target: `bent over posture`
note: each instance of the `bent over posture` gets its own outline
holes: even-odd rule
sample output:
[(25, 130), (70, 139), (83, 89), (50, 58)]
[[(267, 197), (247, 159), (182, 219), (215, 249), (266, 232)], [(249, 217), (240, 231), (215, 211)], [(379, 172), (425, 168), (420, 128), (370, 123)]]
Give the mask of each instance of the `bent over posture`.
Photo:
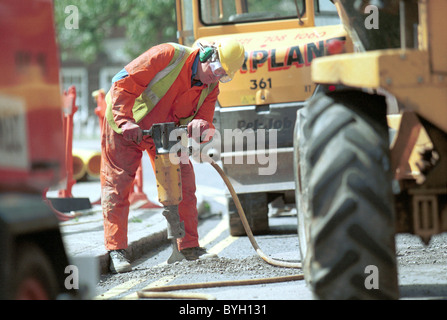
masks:
[[(161, 44), (151, 48), (130, 63), (112, 79), (112, 86), (107, 96), (106, 120), (103, 125), (101, 145), (102, 151), (101, 182), (101, 196), (104, 220), (105, 246), (110, 256), (110, 271), (115, 272), (126, 272), (131, 270), (131, 266), (124, 253), (128, 245), (127, 240), (129, 204), (128, 198), (136, 173), (141, 161), (143, 151), (147, 151), (154, 168), (155, 146), (151, 137), (142, 135), (142, 129), (150, 129), (154, 123), (174, 122), (180, 125), (188, 125), (188, 132), (198, 132), (201, 136), (207, 129), (215, 129), (212, 123), (215, 104), (219, 91), (219, 82), (229, 82), (244, 61), (244, 47), (239, 43), (230, 39), (225, 39), (214, 44), (194, 49), (173, 43)], [(178, 207), (180, 218), (185, 227), (185, 236), (178, 240), (178, 249), (189, 260), (210, 257), (204, 248), (199, 247), (197, 227), (198, 225), (195, 177), (192, 164), (189, 160), (180, 163), (183, 198)]]

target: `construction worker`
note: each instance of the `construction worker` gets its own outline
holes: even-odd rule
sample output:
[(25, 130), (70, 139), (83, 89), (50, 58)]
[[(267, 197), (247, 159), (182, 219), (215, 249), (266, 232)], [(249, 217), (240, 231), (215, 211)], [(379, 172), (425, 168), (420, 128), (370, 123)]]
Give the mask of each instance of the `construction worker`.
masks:
[[(101, 196), (104, 220), (105, 246), (110, 256), (110, 270), (115, 273), (131, 271), (131, 265), (126, 257), (129, 204), (128, 196), (138, 167), (141, 162), (142, 152), (146, 150), (154, 168), (155, 146), (151, 137), (142, 135), (142, 129), (150, 129), (153, 123), (175, 122), (179, 124), (188, 124), (188, 132), (196, 132), (200, 135), (214, 130), (213, 119), (215, 105), (219, 92), (219, 82), (226, 82), (231, 80), (244, 61), (244, 48), (238, 41), (225, 39), (216, 43), (200, 46), (195, 49), (172, 43), (163, 44), (152, 47), (130, 63), (112, 79), (112, 86), (106, 98), (107, 103), (106, 120), (103, 125), (102, 136)], [(212, 257), (204, 248), (199, 247), (197, 227), (198, 223), (195, 177), (192, 163), (188, 160), (180, 163), (183, 198), (178, 207), (180, 218), (185, 227), (185, 236), (177, 241), (179, 251), (189, 260)]]

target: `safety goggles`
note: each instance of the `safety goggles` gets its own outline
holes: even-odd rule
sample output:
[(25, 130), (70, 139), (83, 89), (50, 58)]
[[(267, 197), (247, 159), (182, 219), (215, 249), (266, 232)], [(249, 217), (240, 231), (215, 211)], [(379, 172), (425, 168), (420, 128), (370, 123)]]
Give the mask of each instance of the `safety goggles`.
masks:
[(220, 82), (225, 83), (231, 81), (232, 79), (226, 72), (222, 66), (219, 60), (215, 59), (217, 60), (210, 62), (210, 67), (212, 71), (214, 76), (219, 79)]

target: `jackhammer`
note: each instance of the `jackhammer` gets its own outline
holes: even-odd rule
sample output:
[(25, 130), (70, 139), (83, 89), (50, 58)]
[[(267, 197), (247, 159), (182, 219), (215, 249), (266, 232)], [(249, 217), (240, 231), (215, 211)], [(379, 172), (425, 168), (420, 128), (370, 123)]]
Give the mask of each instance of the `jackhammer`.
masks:
[[(178, 155), (178, 151), (182, 152), (187, 151), (187, 130), (186, 126), (182, 126), (178, 127), (173, 121), (166, 123), (159, 123), (155, 124), (148, 130), (143, 130), (143, 135), (148, 135), (152, 137), (156, 148), (155, 165), (155, 174), (157, 183), (158, 199), (160, 203), (164, 206), (163, 214), (167, 221), (167, 238), (171, 240), (172, 244), (172, 253), (167, 262), (171, 263), (185, 259), (184, 255), (178, 250), (177, 239), (183, 238), (185, 235), (184, 223), (180, 221), (178, 206), (182, 199), (181, 173), (180, 170), (180, 159)], [(174, 148), (181, 142), (181, 148)]]

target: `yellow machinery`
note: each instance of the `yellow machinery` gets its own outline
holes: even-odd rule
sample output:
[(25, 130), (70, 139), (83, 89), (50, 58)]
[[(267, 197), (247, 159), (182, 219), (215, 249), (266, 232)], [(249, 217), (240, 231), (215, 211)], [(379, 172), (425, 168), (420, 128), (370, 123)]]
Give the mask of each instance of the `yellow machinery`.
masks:
[[(220, 94), (216, 105), (214, 123), (217, 129), (212, 143), (204, 147), (203, 153), (213, 154), (213, 160), (222, 161), (222, 167), (239, 197), (254, 234), (268, 232), (268, 204), (279, 197), (286, 204), (294, 201), (293, 158), (293, 130), (296, 112), (317, 89), (311, 80), (310, 65), (315, 58), (326, 54), (329, 45), (334, 39), (344, 44), (346, 50), (350, 49), (350, 42), (336, 12), (335, 6), (329, 0), (234, 0), (230, 1), (216, 0), (176, 0), (179, 43), (191, 45), (198, 42), (211, 43), (221, 38), (231, 37), (245, 45), (246, 57), (242, 67), (231, 82), (220, 84)], [(228, 209), (230, 217), (230, 231), (232, 235), (241, 235), (245, 232), (234, 203), (228, 194)]]
[[(416, 233), (427, 245), (433, 235), (447, 231), (447, 58), (447, 43), (444, 30), (447, 23), (444, 16), (447, 11), (447, 0), (374, 1), (360, 1), (334, 0), (337, 8), (357, 52), (315, 59), (312, 65), (312, 80), (327, 87), (328, 91), (312, 98), (307, 106), (298, 113), (295, 135), (295, 168), (299, 214), (299, 234), (305, 277), (317, 297), (323, 299), (382, 299), (399, 297), (394, 237), (395, 233)], [(336, 86), (344, 88), (330, 92)]]

